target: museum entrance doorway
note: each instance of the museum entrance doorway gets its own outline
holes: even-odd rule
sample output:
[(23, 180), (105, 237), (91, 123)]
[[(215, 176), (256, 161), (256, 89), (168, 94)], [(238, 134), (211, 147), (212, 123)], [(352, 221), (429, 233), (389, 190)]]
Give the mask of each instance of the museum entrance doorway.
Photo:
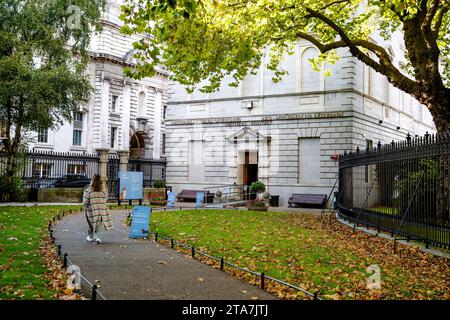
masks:
[[(244, 186), (248, 186), (248, 189), (252, 183), (258, 181), (258, 151), (252, 151), (246, 150), (244, 155), (242, 172), (243, 174), (242, 179), (242, 183)], [(257, 196), (256, 195), (252, 195), (251, 199), (253, 199)]]

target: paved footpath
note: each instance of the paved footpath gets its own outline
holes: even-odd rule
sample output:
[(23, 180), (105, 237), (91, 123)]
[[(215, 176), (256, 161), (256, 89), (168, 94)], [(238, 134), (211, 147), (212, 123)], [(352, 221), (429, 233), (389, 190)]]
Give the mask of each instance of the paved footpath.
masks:
[(126, 211), (111, 211), (114, 229), (103, 233), (102, 238), (103, 243), (99, 245), (86, 241), (87, 231), (87, 225), (84, 214), (68, 215), (55, 226), (54, 234), (56, 239), (56, 243), (62, 245), (62, 253), (68, 253), (70, 261), (80, 267), (82, 275), (92, 282), (96, 281), (102, 294), (109, 300), (116, 299), (192, 299), (243, 300), (255, 297), (259, 299), (276, 299), (273, 295), (222, 272), (154, 241), (128, 238), (129, 228), (125, 225)]

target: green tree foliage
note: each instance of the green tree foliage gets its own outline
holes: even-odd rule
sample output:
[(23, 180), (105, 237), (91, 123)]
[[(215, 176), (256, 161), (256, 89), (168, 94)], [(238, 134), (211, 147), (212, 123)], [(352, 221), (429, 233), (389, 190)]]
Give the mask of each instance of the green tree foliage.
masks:
[[(128, 74), (137, 78), (154, 75), (156, 65), (163, 64), (171, 73), (173, 79), (193, 90), (199, 83), (203, 92), (210, 92), (218, 89), (224, 76), (231, 76), (235, 80), (230, 84), (235, 86), (248, 74), (256, 74), (261, 64), (265, 49), (269, 49), (269, 59), (264, 62), (268, 68), (274, 71), (274, 81), (278, 81), (287, 72), (279, 66), (283, 55), (293, 53), (293, 44), (299, 39), (305, 39), (314, 44), (321, 52), (318, 58), (311, 61), (317, 70), (322, 62), (335, 62), (337, 58), (336, 48), (347, 48), (351, 54), (386, 77), (393, 85), (410, 94), (430, 109), (438, 129), (442, 131), (450, 127), (450, 36), (448, 32), (450, 25), (450, 2), (445, 0), (217, 0), (129, 0), (123, 7), (122, 19), (126, 24), (121, 30), (127, 34), (146, 34), (150, 36), (134, 43), (138, 64), (136, 70), (128, 70)], [(387, 50), (372, 40), (370, 35), (378, 34), (388, 41), (396, 30), (402, 31), (408, 64), (403, 67), (395, 64)], [(404, 69), (410, 70), (409, 76)]]
[(99, 29), (101, 12), (105, 0), (0, 0), (0, 127), (6, 131), (6, 137), (3, 146), (7, 156), (7, 169), (4, 175), (12, 178), (17, 170), (15, 160), (27, 132), (41, 129), (58, 127), (64, 120), (72, 120), (74, 114), (79, 108), (80, 102), (85, 101), (89, 95), (92, 88), (84, 72), (88, 59), (87, 51), (91, 34), (94, 29)]

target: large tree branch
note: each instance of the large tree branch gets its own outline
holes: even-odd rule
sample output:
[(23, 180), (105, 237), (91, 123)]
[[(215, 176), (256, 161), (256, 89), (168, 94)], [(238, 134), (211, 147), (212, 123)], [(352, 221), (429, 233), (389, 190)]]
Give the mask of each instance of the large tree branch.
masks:
[[(327, 45), (326, 44), (321, 46), (323, 50), (327, 49), (330, 50), (339, 47), (348, 47), (352, 55), (354, 56), (367, 65), (371, 67), (376, 71), (386, 76), (393, 85), (407, 92), (411, 93), (419, 90), (418, 84), (403, 74), (392, 64), (390, 56), (385, 49), (369, 41), (363, 40), (351, 40), (345, 31), (325, 15), (310, 8), (305, 8), (308, 13), (307, 18), (317, 18), (329, 26), (340, 36), (342, 43), (338, 41)], [(362, 47), (375, 53), (379, 59), (379, 63), (363, 52), (359, 47)], [(319, 41), (311, 42), (316, 45), (318, 42)], [(308, 37), (306, 40), (310, 40), (312, 37)], [(300, 38), (303, 34), (299, 34)]]
[(443, 18), (445, 15), (449, 10), (449, 8), (447, 7), (443, 7), (437, 12), (434, 24), (431, 27), (431, 31), (435, 40), (438, 38), (440, 29), (442, 24)]
[(431, 0), (429, 9), (428, 10), (425, 16), (422, 27), (425, 28), (430, 28), (433, 20), (437, 12), (440, 5), (440, 0)]
[(333, 1), (328, 3), (319, 9), (322, 11), (334, 5), (344, 3), (349, 2), (349, 0), (335, 0), (337, 1)]

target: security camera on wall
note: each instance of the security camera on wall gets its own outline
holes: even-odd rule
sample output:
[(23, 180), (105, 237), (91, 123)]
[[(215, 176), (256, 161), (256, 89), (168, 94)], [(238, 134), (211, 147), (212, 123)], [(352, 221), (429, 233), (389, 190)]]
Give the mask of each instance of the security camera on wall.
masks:
[(256, 101), (244, 101), (242, 105), (243, 107), (244, 108), (250, 110), (255, 107), (256, 107)]

